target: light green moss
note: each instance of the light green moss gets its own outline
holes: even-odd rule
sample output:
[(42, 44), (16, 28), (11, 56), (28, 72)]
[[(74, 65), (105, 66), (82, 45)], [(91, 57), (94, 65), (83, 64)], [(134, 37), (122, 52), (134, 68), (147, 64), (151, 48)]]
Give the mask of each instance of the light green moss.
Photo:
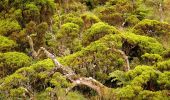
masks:
[(30, 62), (31, 60), (28, 56), (23, 53), (15, 52), (8, 52), (6, 53), (0, 53), (0, 66), (2, 70), (0, 73), (1, 77), (3, 77), (7, 75), (9, 75), (16, 71), (18, 69), (22, 67), (26, 67), (30, 65), (32, 63)]
[(0, 35), (0, 51), (9, 51), (16, 47), (18, 45), (12, 40), (11, 40), (8, 38)]
[(0, 20), (0, 35), (5, 35), (9, 36), (12, 32), (16, 32), (20, 30), (21, 28), (19, 24), (16, 20), (4, 19), (6, 20)]
[(134, 26), (133, 31), (134, 33), (144, 35), (156, 37), (156, 36), (160, 37), (158, 36), (169, 34), (170, 32), (170, 25), (166, 23), (164, 23), (154, 20), (145, 19), (143, 20), (136, 25)]

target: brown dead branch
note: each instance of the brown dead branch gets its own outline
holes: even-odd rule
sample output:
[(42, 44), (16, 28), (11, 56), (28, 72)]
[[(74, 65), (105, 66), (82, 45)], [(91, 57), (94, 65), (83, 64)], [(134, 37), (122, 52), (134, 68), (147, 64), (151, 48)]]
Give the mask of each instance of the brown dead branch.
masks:
[(109, 89), (101, 83), (91, 77), (87, 78), (88, 77), (80, 77), (77, 75), (75, 73), (70, 67), (66, 67), (59, 63), (59, 62), (53, 54), (48, 51), (43, 47), (41, 47), (38, 51), (38, 52), (35, 51), (33, 46), (33, 42), (30, 36), (27, 36), (30, 46), (31, 50), (33, 53), (33, 57), (37, 58), (41, 51), (43, 51), (47, 57), (51, 59), (53, 62), (55, 66), (51, 71), (49, 74), (49, 76), (52, 76), (55, 72), (59, 72), (65, 76), (66, 76), (67, 79), (74, 84), (73, 86), (68, 88), (67, 90), (66, 88), (66, 92), (68, 92), (73, 88), (76, 86), (80, 85), (84, 85), (91, 88), (96, 91), (99, 95), (100, 96), (104, 96), (104, 94), (103, 94), (105, 90), (105, 89)]
[(74, 86), (70, 88), (69, 88), (65, 91), (67, 92), (73, 88), (75, 86), (80, 85), (84, 85), (93, 89), (101, 96), (102, 96), (102, 91), (104, 91), (104, 89), (108, 88), (101, 83), (91, 77), (87, 78), (88, 77), (78, 77), (71, 68), (63, 66), (63, 65), (58, 62), (54, 55), (47, 51), (45, 48), (41, 47), (41, 48), (44, 52), (48, 58), (52, 59), (52, 60), (55, 65), (55, 67), (52, 71), (51, 73), (50, 71), (50, 75), (56, 72), (57, 71), (58, 71), (62, 74), (66, 76), (66, 78), (74, 84)]

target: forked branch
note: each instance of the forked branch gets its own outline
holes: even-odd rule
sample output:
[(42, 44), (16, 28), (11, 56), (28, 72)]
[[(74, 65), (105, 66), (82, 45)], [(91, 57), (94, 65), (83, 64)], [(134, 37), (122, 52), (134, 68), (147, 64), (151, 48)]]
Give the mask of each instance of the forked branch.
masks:
[(74, 86), (67, 89), (66, 88), (66, 92), (70, 92), (68, 91), (70, 90), (74, 87), (80, 85), (84, 85), (91, 88), (96, 91), (99, 95), (99, 96), (103, 96), (104, 95), (103, 93), (105, 92), (102, 92), (106, 90), (104, 89), (108, 89), (108, 88), (98, 81), (92, 78), (93, 77), (86, 78), (88, 77), (80, 77), (76, 74), (75, 73), (70, 67), (66, 67), (59, 63), (59, 62), (54, 55), (47, 50), (43, 47), (41, 47), (38, 51), (38, 52), (35, 51), (33, 46), (33, 42), (30, 36), (28, 36), (29, 43), (32, 51), (35, 55), (34, 56), (36, 59), (40, 53), (40, 51), (43, 51), (48, 58), (50, 58), (53, 62), (55, 66), (51, 71), (49, 74), (49, 76), (53, 75), (55, 72), (59, 72), (65, 76), (66, 76), (67, 79), (74, 84)]

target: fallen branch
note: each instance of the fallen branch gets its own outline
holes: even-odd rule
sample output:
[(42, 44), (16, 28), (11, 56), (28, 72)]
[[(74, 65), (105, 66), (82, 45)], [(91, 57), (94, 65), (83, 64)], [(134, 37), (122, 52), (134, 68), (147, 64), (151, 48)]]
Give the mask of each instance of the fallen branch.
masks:
[[(87, 78), (88, 77), (78, 77), (71, 68), (67, 67), (65, 67), (57, 61), (57, 60), (54, 55), (47, 51), (45, 48), (41, 47), (41, 48), (44, 52), (48, 58), (52, 59), (52, 60), (55, 65), (55, 67), (52, 71), (51, 73), (50, 71), (50, 77), (52, 73), (53, 74), (57, 71), (58, 71), (62, 74), (66, 76), (66, 78), (74, 84), (74, 87), (78, 85), (84, 85), (93, 89), (94, 89), (101, 97), (104, 90), (105, 89), (106, 89), (108, 88), (101, 83), (91, 77)], [(65, 91), (67, 92), (73, 88), (72, 86), (71, 88), (69, 88)]]
[(73, 86), (67, 89), (66, 88), (66, 92), (68, 92), (73, 88), (78, 85), (84, 85), (91, 88), (96, 91), (99, 95), (100, 96), (104, 96), (104, 93), (106, 89), (109, 89), (101, 83), (91, 77), (87, 78), (88, 77), (80, 77), (77, 75), (75, 73), (70, 67), (66, 67), (59, 63), (59, 62), (53, 54), (48, 51), (43, 47), (41, 47), (38, 51), (38, 52), (35, 51), (33, 46), (33, 42), (30, 36), (27, 36), (28, 38), (31, 49), (34, 54), (35, 55), (33, 55), (36, 59), (42, 50), (43, 51), (47, 57), (51, 59), (53, 62), (55, 66), (51, 71), (49, 74), (49, 76), (52, 76), (55, 72), (59, 72), (65, 76), (66, 76), (67, 79), (74, 84)]

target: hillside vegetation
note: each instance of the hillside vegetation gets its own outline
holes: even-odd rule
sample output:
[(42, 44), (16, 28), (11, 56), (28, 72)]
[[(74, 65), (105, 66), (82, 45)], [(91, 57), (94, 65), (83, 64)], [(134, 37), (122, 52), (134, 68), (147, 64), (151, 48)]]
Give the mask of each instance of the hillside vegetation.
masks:
[(169, 100), (170, 98), (170, 12), (170, 0), (1, 0), (0, 3), (0, 100)]

